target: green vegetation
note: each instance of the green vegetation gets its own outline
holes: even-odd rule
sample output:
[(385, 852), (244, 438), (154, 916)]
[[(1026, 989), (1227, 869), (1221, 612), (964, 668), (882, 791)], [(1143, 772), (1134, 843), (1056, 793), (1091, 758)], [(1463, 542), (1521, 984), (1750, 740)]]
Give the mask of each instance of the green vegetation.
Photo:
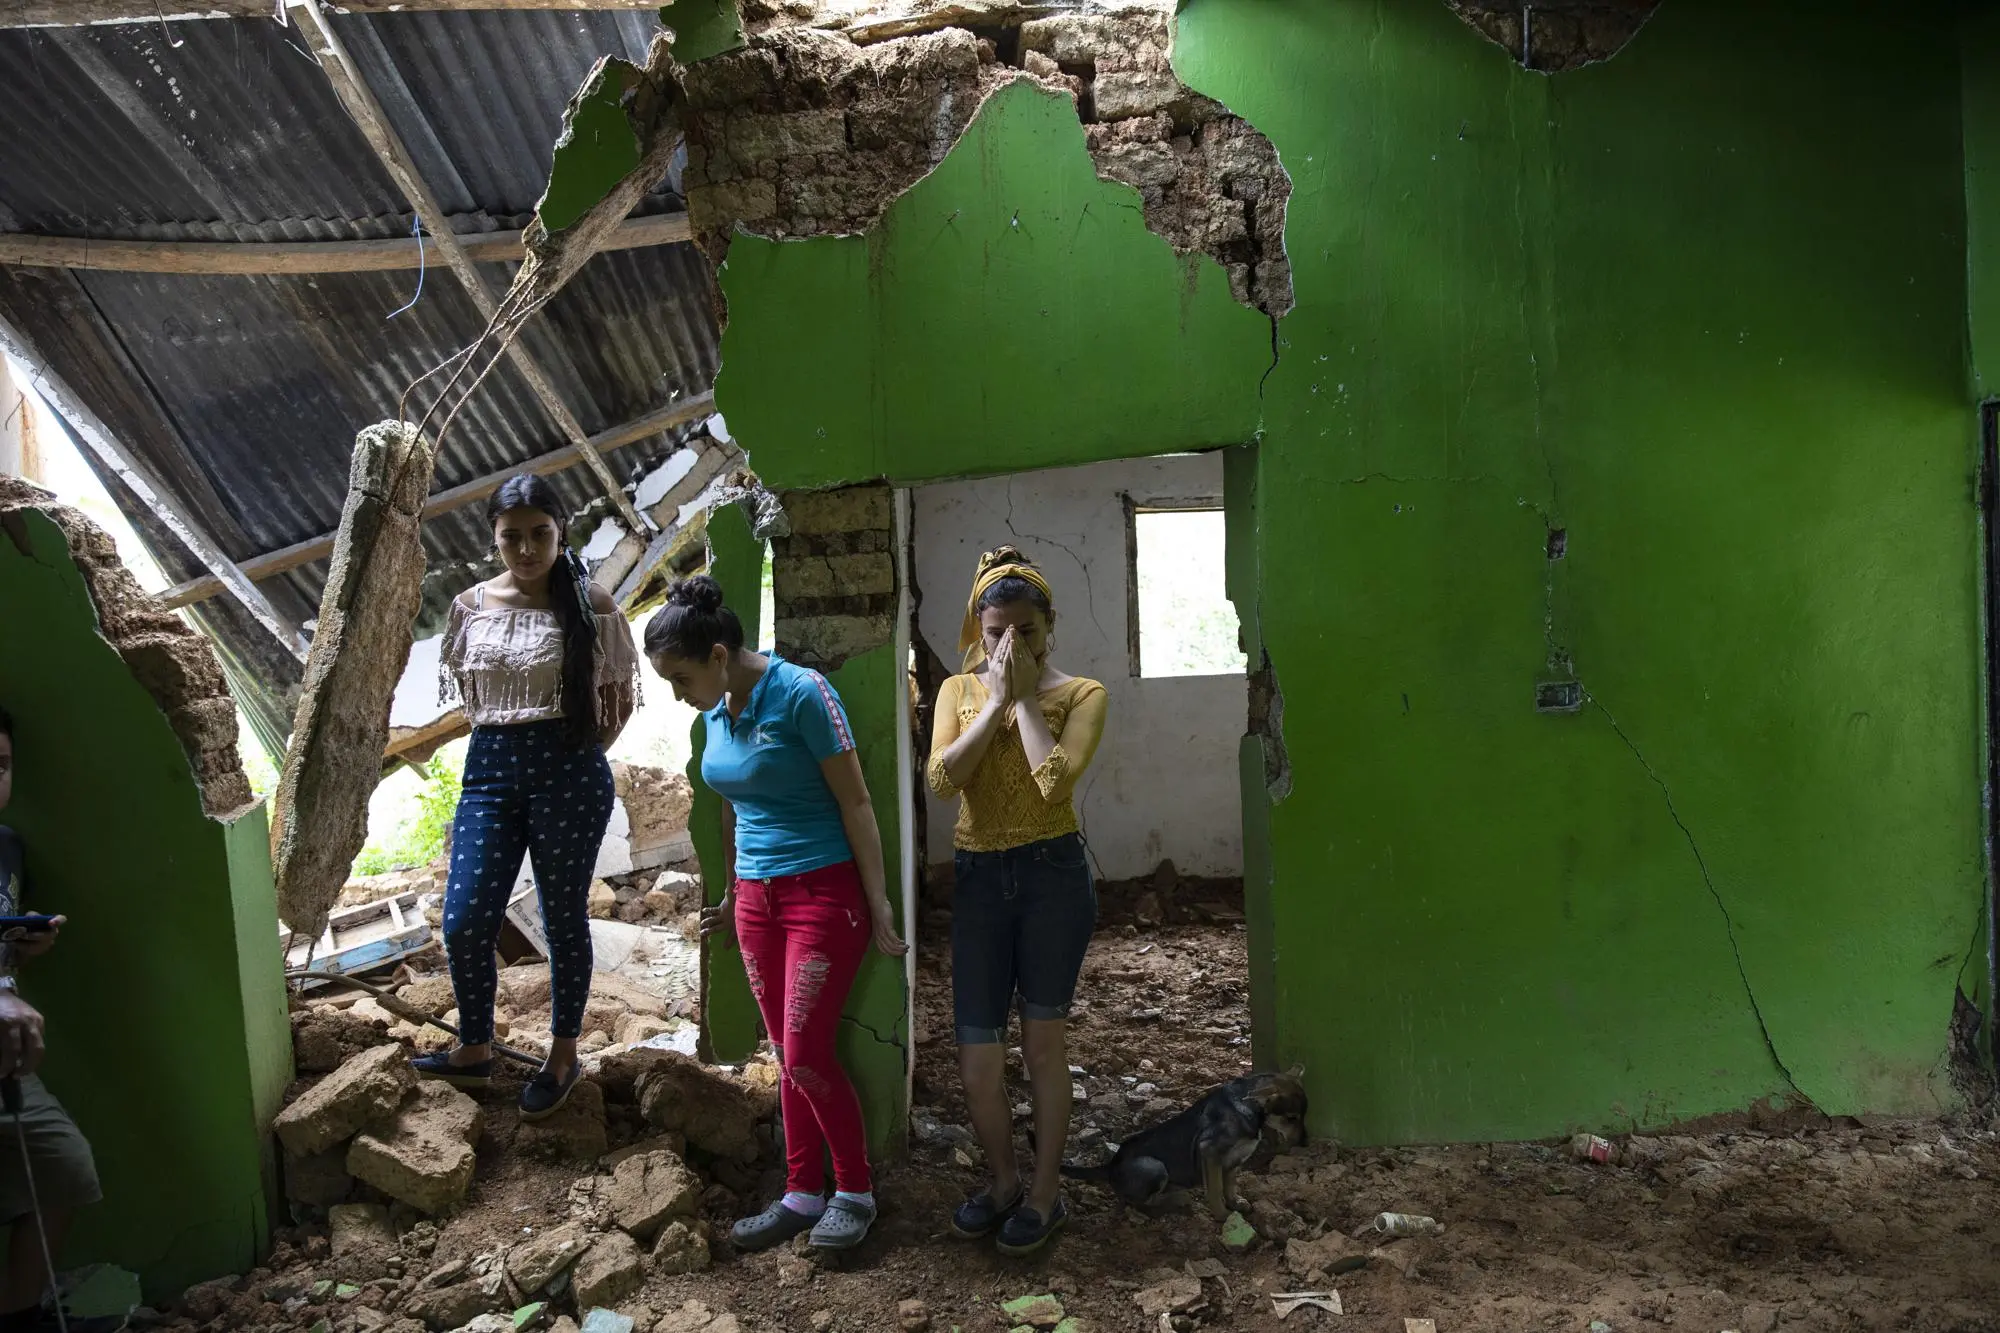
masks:
[(448, 747), (433, 758), (429, 767), (430, 776), (417, 792), (412, 817), (398, 824), (380, 841), (371, 839), (354, 862), (353, 875), (362, 876), (427, 865), (443, 853), (460, 794), (462, 782), (462, 747)]

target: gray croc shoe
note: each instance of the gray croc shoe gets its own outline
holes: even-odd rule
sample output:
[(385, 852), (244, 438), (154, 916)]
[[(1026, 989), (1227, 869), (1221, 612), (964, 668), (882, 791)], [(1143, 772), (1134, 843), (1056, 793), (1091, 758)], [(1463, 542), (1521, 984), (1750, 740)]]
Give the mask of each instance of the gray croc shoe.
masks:
[(859, 1245), (865, 1238), (877, 1215), (874, 1205), (836, 1196), (829, 1201), (823, 1214), (811, 1231), (809, 1243), (813, 1248), (823, 1250), (847, 1250)]
[(760, 1214), (737, 1221), (731, 1228), (730, 1239), (736, 1249), (755, 1252), (773, 1248), (814, 1227), (816, 1219), (789, 1207), (780, 1198)]

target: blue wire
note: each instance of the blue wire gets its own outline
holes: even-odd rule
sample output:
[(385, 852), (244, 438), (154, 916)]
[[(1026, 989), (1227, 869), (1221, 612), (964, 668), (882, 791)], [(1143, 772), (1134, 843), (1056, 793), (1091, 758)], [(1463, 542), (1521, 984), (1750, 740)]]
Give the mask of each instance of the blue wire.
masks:
[(421, 298), (426, 270), (426, 261), (422, 233), (421, 216), (413, 218), (413, 234), (417, 241), (419, 252), (419, 275), (415, 292), (408, 303), (389, 314), (385, 319), (393, 319), (413, 308)]

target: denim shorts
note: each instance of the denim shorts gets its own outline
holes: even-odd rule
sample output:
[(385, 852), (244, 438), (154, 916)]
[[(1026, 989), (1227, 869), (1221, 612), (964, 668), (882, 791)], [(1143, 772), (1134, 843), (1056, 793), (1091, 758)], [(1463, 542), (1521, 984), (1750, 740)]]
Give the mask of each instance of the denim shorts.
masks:
[(1096, 917), (1097, 896), (1085, 846), (1079, 834), (1068, 835), (997, 852), (956, 852), (952, 911), (952, 950), (956, 1040), (961, 1046), (1002, 1043), (1016, 994), (1024, 1020), (1059, 1020), (1067, 1018)]

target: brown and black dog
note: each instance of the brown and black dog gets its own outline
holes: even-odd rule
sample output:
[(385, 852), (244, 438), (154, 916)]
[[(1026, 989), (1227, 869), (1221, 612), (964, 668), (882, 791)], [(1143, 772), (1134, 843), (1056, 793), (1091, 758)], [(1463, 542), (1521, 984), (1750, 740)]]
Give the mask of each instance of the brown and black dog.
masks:
[(1267, 1121), (1281, 1122), (1302, 1143), (1307, 1101), (1299, 1070), (1284, 1073), (1251, 1074), (1219, 1085), (1168, 1120), (1133, 1133), (1105, 1163), (1089, 1166), (1064, 1163), (1061, 1173), (1068, 1178), (1108, 1185), (1126, 1204), (1143, 1205), (1154, 1201), (1171, 1188), (1202, 1188), (1209, 1211), (1219, 1220), (1226, 1217), (1234, 1200), (1233, 1182), (1236, 1172), (1256, 1153)]

